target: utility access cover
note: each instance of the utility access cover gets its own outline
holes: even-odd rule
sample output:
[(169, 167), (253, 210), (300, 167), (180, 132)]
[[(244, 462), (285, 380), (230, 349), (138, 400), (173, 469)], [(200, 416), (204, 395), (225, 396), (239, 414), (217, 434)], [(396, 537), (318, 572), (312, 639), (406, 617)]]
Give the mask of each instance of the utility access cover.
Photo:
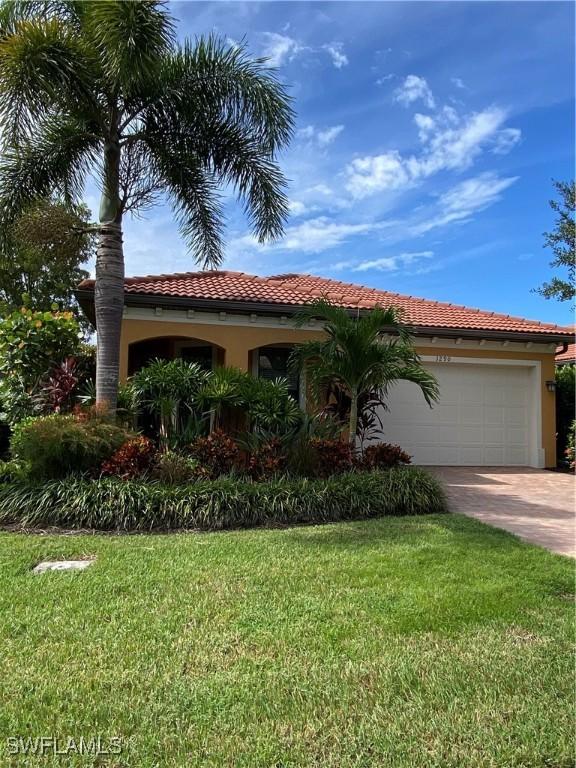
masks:
[(51, 561), (44, 561), (37, 564), (33, 569), (33, 573), (43, 573), (47, 571), (79, 570), (83, 570), (89, 567), (95, 560), (93, 559), (75, 560)]

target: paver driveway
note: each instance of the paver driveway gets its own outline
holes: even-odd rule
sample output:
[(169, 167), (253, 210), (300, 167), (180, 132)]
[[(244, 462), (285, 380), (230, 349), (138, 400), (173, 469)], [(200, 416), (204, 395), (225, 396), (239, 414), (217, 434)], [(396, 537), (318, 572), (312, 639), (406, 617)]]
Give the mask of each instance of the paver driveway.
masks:
[(575, 503), (576, 481), (573, 475), (529, 468), (519, 467), (504, 468), (500, 467), (437, 467), (432, 470), (438, 475), (445, 485), (452, 511), (464, 514), (509, 531), (524, 539), (547, 548), (555, 552), (576, 557), (576, 520)]

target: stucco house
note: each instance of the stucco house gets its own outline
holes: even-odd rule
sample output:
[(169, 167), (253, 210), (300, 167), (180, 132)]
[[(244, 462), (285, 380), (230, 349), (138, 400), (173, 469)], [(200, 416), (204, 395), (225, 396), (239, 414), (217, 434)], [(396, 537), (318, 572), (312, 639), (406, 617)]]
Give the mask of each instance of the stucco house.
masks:
[[(206, 366), (227, 365), (250, 371), (256, 376), (274, 377), (287, 375), (287, 358), (293, 344), (322, 335), (320, 320), (296, 329), (292, 318), (299, 308), (320, 296), (358, 313), (379, 305), (394, 305), (403, 309), (405, 321), (413, 328), (419, 353), (440, 383), (441, 401), (430, 410), (413, 384), (400, 382), (390, 393), (389, 411), (382, 414), (386, 441), (402, 444), (418, 464), (449, 465), (524, 465), (550, 468), (556, 465), (554, 372), (556, 348), (573, 340), (569, 330), (558, 326), (477, 309), (412, 297), (309, 275), (290, 274), (262, 277), (231, 271), (204, 271), (191, 273), (130, 277), (125, 279), (125, 304), (121, 343), (121, 379), (125, 379), (152, 358), (180, 356)], [(88, 279), (81, 284), (76, 295), (88, 316), (94, 319), (94, 283)], [(293, 394), (304, 404), (305, 386), (292, 379)]]

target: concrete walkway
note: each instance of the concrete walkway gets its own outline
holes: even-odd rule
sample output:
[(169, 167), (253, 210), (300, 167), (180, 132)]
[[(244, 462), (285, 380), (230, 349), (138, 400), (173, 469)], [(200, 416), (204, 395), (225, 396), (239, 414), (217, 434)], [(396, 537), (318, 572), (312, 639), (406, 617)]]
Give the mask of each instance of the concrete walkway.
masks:
[(576, 481), (574, 475), (522, 467), (436, 467), (432, 469), (444, 483), (448, 495), (451, 511), (470, 516), (513, 533), (526, 540), (560, 554), (576, 557)]

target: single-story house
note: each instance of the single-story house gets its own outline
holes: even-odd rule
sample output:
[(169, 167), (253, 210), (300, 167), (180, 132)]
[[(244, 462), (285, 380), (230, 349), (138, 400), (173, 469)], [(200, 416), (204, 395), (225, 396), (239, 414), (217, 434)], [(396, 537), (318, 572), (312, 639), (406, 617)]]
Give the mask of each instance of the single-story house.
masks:
[[(385, 441), (399, 444), (414, 456), (415, 463), (437, 465), (525, 465), (550, 468), (556, 465), (554, 371), (556, 349), (572, 340), (568, 328), (472, 308), (413, 297), (310, 275), (290, 274), (262, 277), (231, 271), (205, 271), (126, 278), (124, 315), (122, 327), (120, 377), (125, 379), (154, 357), (172, 358), (178, 356), (209, 366), (228, 365), (266, 377), (286, 376), (288, 354), (295, 343), (323, 335), (320, 320), (296, 329), (292, 317), (304, 305), (321, 296), (356, 313), (370, 310), (376, 305), (393, 305), (403, 309), (405, 321), (413, 328), (418, 352), (440, 383), (440, 401), (430, 410), (414, 385), (404, 382), (394, 387), (389, 396), (389, 411), (383, 413)], [(88, 316), (94, 320), (94, 281), (86, 280), (79, 287), (77, 298)], [(305, 396), (301, 382), (291, 380), (295, 395), (302, 403)]]

